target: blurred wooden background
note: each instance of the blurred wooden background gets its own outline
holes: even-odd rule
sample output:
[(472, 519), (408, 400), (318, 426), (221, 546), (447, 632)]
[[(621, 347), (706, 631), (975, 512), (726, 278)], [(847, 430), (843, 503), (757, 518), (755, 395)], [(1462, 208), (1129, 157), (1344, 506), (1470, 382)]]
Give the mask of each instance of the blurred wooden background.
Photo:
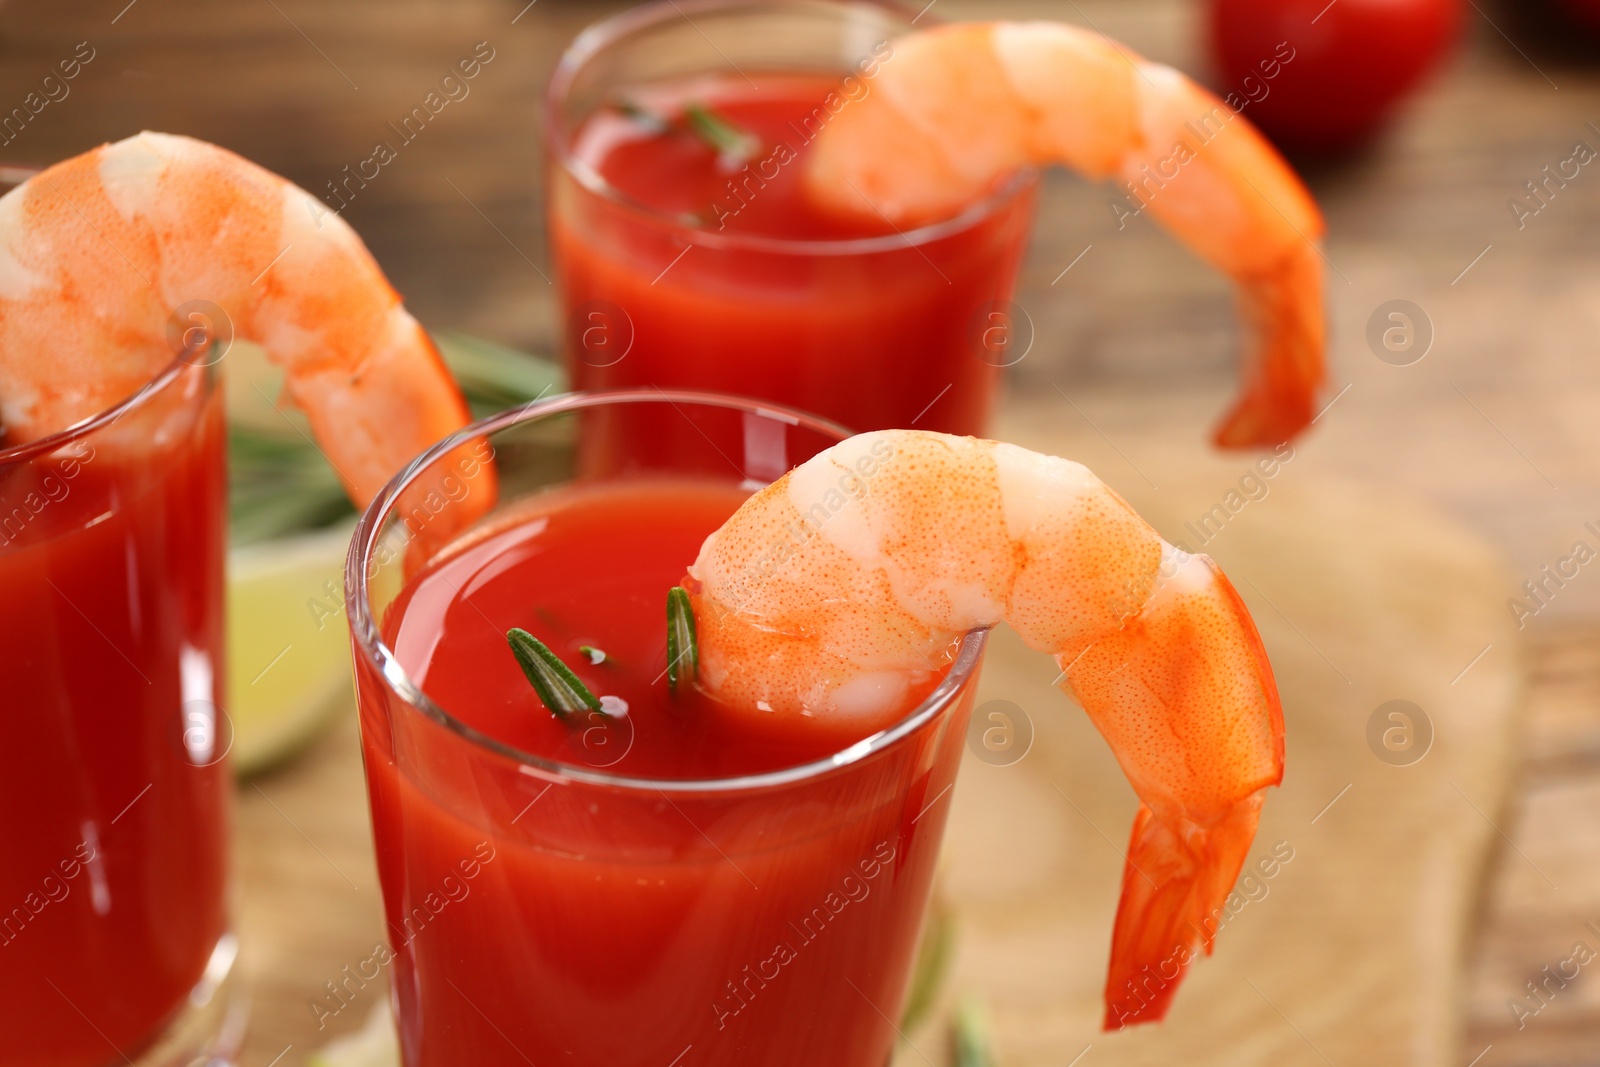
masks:
[[(1520, 231), (1506, 203), (1546, 166), (1567, 158), (1578, 141), (1600, 147), (1600, 69), (1538, 39), (1516, 5), (1481, 0), (1470, 9), (1466, 46), (1378, 145), (1357, 160), (1309, 175), (1329, 214), (1330, 303), (1337, 399), (1294, 465), (1391, 482), (1443, 507), (1486, 535), (1507, 557), (1506, 597), (1570, 550), (1600, 513), (1600, 364), (1593, 356), (1600, 324), (1600, 173), (1588, 168)], [(209, 0), (104, 0), (34, 3), (0, 5), (0, 110), (10, 110), (83, 41), (95, 52), (80, 76), (0, 151), (0, 162), (49, 162), (146, 127), (190, 134), (233, 148), (316, 192), (371, 152), (375, 142), (482, 40), (495, 50), (468, 97), (452, 103), (359, 194), (346, 213), (425, 324), (472, 331), (538, 352), (553, 349), (556, 324), (542, 221), (540, 97), (555, 57), (582, 25), (624, 5), (566, 0)], [(1522, 787), (1512, 810), (1491, 814), (1504, 835), (1468, 986), (1470, 1052), (1483, 1066), (1593, 1063), (1600, 1059), (1600, 980), (1586, 972), (1520, 1032), (1505, 1002), (1580, 940), (1599, 950), (1600, 841), (1600, 575), (1583, 572), (1526, 629), (1533, 683)], [(1230, 388), (1238, 333), (1226, 285), (1145, 225), (1117, 232), (1102, 190), (1052, 175), (1018, 298), (1038, 327), (1035, 346), (1015, 372), (1010, 403), (1064, 389), (1108, 446), (1079, 459), (1123, 474), (1157, 440), (1199, 441)], [(243, 925), (270, 923), (283, 935), (269, 946), (246, 1063), (295, 1062), (321, 1040), (306, 1002), (351, 959), (346, 949), (380, 937), (373, 870), (338, 870), (327, 856), (365, 857), (366, 813), (359, 780), (309, 793), (302, 784), (351, 754), (349, 729), (305, 760), (240, 792)], [(1093, 25), (1155, 58), (1204, 75), (1197, 0), (937, 0), (941, 17), (1048, 17)], [(1363, 335), (1374, 308), (1395, 297), (1419, 303), (1436, 331), (1431, 353), (1403, 369), (1376, 360)], [(260, 889), (284, 869), (297, 872), (292, 893)], [(346, 925), (337, 945), (322, 935), (332, 917)], [(341, 1031), (367, 1009), (361, 1003), (333, 1021)], [(1091, 251), (1059, 283), (1052, 280), (1089, 245)], [(296, 910), (313, 908), (320, 920), (297, 925)]]

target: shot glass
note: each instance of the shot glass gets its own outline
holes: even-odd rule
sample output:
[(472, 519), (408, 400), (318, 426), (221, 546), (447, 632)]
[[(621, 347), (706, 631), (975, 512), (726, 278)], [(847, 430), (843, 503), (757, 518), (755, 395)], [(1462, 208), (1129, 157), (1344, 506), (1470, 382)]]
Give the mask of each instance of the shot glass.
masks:
[(222, 399), (210, 361), (186, 353), (128, 400), (60, 433), (0, 451), (0, 686), (4, 694), (0, 736), (0, 979), (0, 1061), (36, 1067), (101, 1067), (112, 1062), (164, 1067), (227, 1052), (241, 1019), (228, 1005), (237, 942), (229, 931), (227, 847), (232, 783), (224, 760), (233, 735), (221, 707), (226, 490)]
[[(630, 479), (673, 475), (660, 454), (620, 457), (614, 442), (667, 415), (703, 429), (698, 456), (682, 448), (684, 477), (718, 477), (747, 493), (845, 436), (842, 427), (797, 411), (715, 394), (647, 389), (560, 397), (489, 417), (421, 455), (370, 505), (357, 528), (345, 574), (368, 785), (387, 917), (401, 1050), (406, 1067), (511, 1067), (560, 1062), (637, 1067), (761, 1064), (765, 1067), (884, 1067), (890, 1056), (933, 875), (984, 646), (984, 633), (967, 635), (939, 686), (890, 727), (806, 764), (725, 778), (635, 777), (614, 770), (616, 734), (581, 741), (564, 761), (516, 750), (439, 704), (414, 679), (417, 666), (391, 644), (397, 606), (418, 569), (493, 535), (538, 495), (598, 487), (625, 490)], [(447, 545), (425, 552), (427, 518), (400, 506), (409, 488), (466, 454), (496, 462), (499, 500)], [(476, 517), (484, 505), (472, 472), (457, 472), (457, 505)], [(631, 532), (644, 544), (653, 530), (643, 521)]]
[[(574, 389), (635, 387), (712, 389), (812, 410), (858, 431), (914, 426), (959, 434), (982, 434), (994, 401), (1000, 368), (1025, 356), (1032, 326), (1010, 301), (1033, 215), (1037, 179), (1030, 170), (952, 216), (916, 228), (851, 238), (807, 229), (776, 236), (724, 224), (727, 217), (770, 198), (795, 197), (806, 148), (833, 117), (873, 91), (866, 71), (893, 64), (894, 39), (930, 24), (933, 15), (876, 0), (784, 0), (751, 4), (737, 0), (669, 0), (631, 10), (586, 30), (566, 52), (548, 88), (545, 131), (549, 176), (549, 225), (564, 315), (565, 357)], [(801, 75), (817, 81), (817, 106), (798, 117), (692, 212), (662, 210), (618, 188), (581, 134), (596, 113), (682, 85), (720, 84), (716, 92), (762, 100)], [(628, 163), (669, 182), (670, 163), (638, 147)]]

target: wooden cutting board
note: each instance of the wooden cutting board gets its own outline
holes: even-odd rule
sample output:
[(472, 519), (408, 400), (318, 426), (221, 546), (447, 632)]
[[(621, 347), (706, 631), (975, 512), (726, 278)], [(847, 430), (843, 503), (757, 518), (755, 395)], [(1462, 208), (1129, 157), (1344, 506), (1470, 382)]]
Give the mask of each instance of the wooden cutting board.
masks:
[[(1164, 1026), (1101, 1034), (1101, 990), (1126, 838), (1137, 802), (1103, 742), (1076, 708), (1051, 686), (1056, 668), (1004, 632), (992, 643), (979, 700), (1015, 703), (1032, 726), (1033, 745), (1019, 761), (1003, 766), (968, 755), (953, 802), (942, 887), (962, 926), (947, 1000), (975, 996), (985, 1005), (999, 1062), (1006, 1067), (1184, 1064), (1188, 1067), (1400, 1064), (1461, 1067), (1463, 951), (1515, 759), (1520, 670), (1499, 562), (1477, 538), (1431, 510), (1378, 489), (1318, 475), (1306, 448), (1265, 478), (1249, 457), (1205, 455), (1193, 447), (1141, 442), (1133, 460), (1092, 464), (1169, 539), (1217, 558), (1250, 606), (1277, 672), (1287, 723), (1287, 771), (1283, 787), (1270, 794), (1253, 856), (1293, 854), (1259, 882), (1221, 929), (1216, 955), (1195, 965)], [(1108, 443), (1088, 427), (1068, 431), (1058, 411), (1013, 418), (999, 435), (1035, 449), (1088, 459), (1106, 454)], [(948, 1063), (943, 1019), (912, 1033), (897, 1065)], [(1414, 703), (1409, 749), (1403, 720), (1383, 718), (1369, 745), (1369, 720), (1394, 699)]]

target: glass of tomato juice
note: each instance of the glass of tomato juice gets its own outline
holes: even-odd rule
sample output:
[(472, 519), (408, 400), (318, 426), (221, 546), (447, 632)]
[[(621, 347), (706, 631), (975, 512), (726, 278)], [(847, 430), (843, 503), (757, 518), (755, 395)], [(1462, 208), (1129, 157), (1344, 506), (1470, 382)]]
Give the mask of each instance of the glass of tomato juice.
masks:
[(670, 0), (632, 10), (588, 29), (571, 45), (550, 82), (545, 118), (550, 232), (563, 307), (565, 356), (574, 388), (660, 387), (707, 388), (778, 402), (820, 413), (858, 431), (909, 426), (960, 434), (982, 434), (996, 392), (998, 369), (1021, 358), (1031, 340), (1031, 326), (1010, 302), (1033, 213), (1037, 176), (1025, 171), (951, 217), (903, 231), (878, 214), (843, 220), (813, 205), (801, 181), (809, 146), (832, 119), (870, 94), (875, 71), (894, 62), (894, 39), (932, 22), (912, 9), (873, 0)]
[(0, 1063), (47, 1067), (185, 1064), (223, 1051), (237, 1036), (226, 993), (236, 952), (225, 900), (231, 781), (224, 758), (232, 736), (220, 705), (226, 505), (224, 411), (208, 357), (180, 357), (126, 401), (55, 435), (0, 449), (0, 707), (0, 812)]
[[(976, 684), (985, 635), (968, 635), (910, 699), (896, 725), (869, 736), (750, 730), (750, 711), (721, 707), (686, 684), (674, 695), (666, 678), (666, 597), (705, 538), (756, 488), (846, 435), (838, 425), (796, 411), (709, 393), (642, 389), (565, 396), (493, 416), (440, 443), (413, 463), (371, 505), (358, 526), (345, 572), (367, 777), (390, 942), (402, 1057), (406, 1067), (514, 1067), (550, 1063), (696, 1067), (884, 1067), (891, 1053)], [(536, 695), (506, 644), (511, 626), (533, 632), (597, 693), (604, 712), (558, 717)], [(668, 417), (696, 429), (674, 451), (618, 455), (614, 442)], [(405, 489), (424, 477), (441, 488), (432, 505), (411, 503)], [(492, 507), (482, 469), (493, 461), (501, 487)], [(434, 550), (439, 526), (462, 531)]]

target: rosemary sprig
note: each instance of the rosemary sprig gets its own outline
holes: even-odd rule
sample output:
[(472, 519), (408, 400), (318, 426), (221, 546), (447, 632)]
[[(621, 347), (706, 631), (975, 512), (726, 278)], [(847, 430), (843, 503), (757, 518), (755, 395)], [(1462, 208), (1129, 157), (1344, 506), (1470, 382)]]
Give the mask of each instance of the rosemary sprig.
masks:
[(955, 1067), (995, 1067), (996, 1063), (990, 1042), (987, 1023), (982, 1007), (975, 1000), (967, 999), (958, 1004), (951, 1026), (952, 1059)]
[(442, 356), (458, 382), (475, 418), (560, 392), (565, 388), (564, 373), (559, 364), (468, 334), (447, 331), (436, 333), (435, 339)]
[(667, 674), (670, 690), (676, 691), (680, 681), (692, 682), (698, 671), (698, 649), (696, 623), (687, 591), (682, 586), (674, 586), (669, 591), (667, 601), (667, 653), (668, 657)]
[(691, 102), (685, 106), (684, 112), (688, 128), (719, 153), (726, 161), (735, 166), (741, 166), (758, 153), (762, 145), (758, 137), (702, 104)]
[(585, 710), (604, 713), (601, 703), (576, 675), (548, 646), (525, 630), (513, 627), (506, 635), (511, 650), (526, 677), (546, 706), (561, 717)]
[(615, 109), (644, 128), (649, 133), (658, 135), (678, 127), (693, 135), (719, 154), (725, 166), (735, 169), (743, 165), (761, 151), (762, 143), (758, 136), (702, 103), (690, 102), (684, 106), (681, 120), (675, 121), (634, 101), (622, 100), (615, 103)]
[(235, 544), (247, 544), (329, 525), (350, 514), (351, 508), (334, 472), (313, 445), (298, 435), (259, 430), (240, 419), (229, 428), (230, 535)]
[(661, 116), (634, 101), (625, 99), (616, 102), (614, 106), (617, 111), (646, 129), (649, 133), (656, 134), (666, 133), (672, 125)]
[[(245, 398), (263, 397), (264, 413), (253, 416), (235, 408), (230, 386), (229, 465), (230, 539), (237, 546), (329, 526), (354, 513), (335, 473), (299, 423), (273, 411), (266, 398), (278, 394), (282, 374), (268, 364), (264, 355), (246, 364), (243, 344), (227, 357), (234, 364), (228, 369)], [(554, 363), (482, 339), (458, 333), (441, 333), (435, 337), (441, 352), (459, 382), (475, 418), (563, 390), (563, 371)]]

